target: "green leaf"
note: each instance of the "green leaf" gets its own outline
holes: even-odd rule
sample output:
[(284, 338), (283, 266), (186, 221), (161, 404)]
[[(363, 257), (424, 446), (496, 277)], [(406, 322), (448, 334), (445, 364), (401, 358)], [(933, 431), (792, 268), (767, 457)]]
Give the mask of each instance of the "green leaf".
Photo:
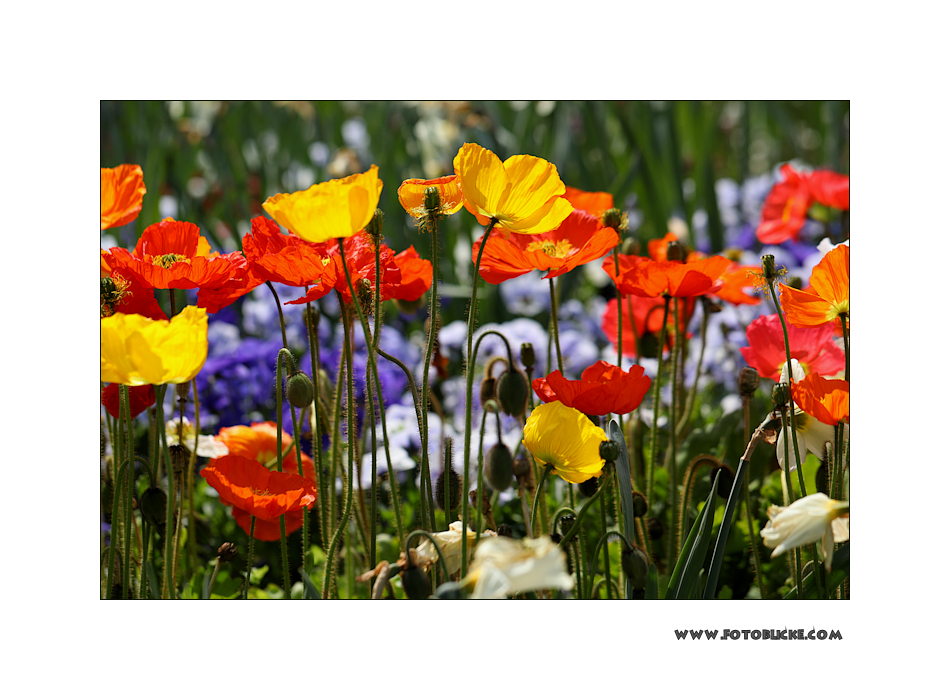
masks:
[(265, 565), (259, 568), (252, 568), (250, 574), (250, 581), (251, 585), (259, 586), (264, 577), (269, 570), (269, 565)]
[(706, 584), (703, 594), (704, 599), (713, 599), (726, 547), (735, 509), (749, 463), (746, 459), (742, 459), (735, 475), (717, 538)]
[(301, 575), (304, 588), (304, 599), (312, 599), (317, 600), (322, 598), (321, 594), (312, 580), (310, 574), (302, 566), (298, 571)]
[(708, 549), (715, 514), (718, 483), (722, 470), (718, 470), (715, 477), (700, 518), (700, 530), (688, 555), (682, 576), (675, 590), (674, 598), (679, 599), (689, 599), (699, 579), (700, 571)]

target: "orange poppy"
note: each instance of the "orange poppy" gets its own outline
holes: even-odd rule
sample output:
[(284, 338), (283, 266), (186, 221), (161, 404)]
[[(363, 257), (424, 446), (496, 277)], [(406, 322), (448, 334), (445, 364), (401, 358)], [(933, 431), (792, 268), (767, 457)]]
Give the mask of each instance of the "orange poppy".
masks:
[(143, 198), (146, 192), (142, 169), (139, 165), (125, 164), (112, 168), (100, 168), (100, 188), (101, 230), (120, 226), (135, 220), (142, 208)]
[[(557, 277), (580, 265), (601, 257), (619, 242), (619, 235), (611, 228), (605, 228), (598, 218), (582, 210), (574, 209), (558, 228), (550, 232), (534, 235), (513, 235), (504, 228), (496, 227), (484, 250), (479, 271), (483, 279), (493, 284), (525, 274), (533, 270), (547, 271), (545, 278)], [(482, 241), (482, 236), (473, 245), (472, 258), (475, 263)]]
[(722, 300), (737, 305), (745, 304), (754, 306), (762, 302), (761, 298), (747, 294), (744, 290), (755, 286), (754, 278), (749, 277), (750, 272), (760, 272), (761, 268), (757, 266), (744, 266), (731, 261), (730, 264), (720, 278), (722, 285), (713, 295)]
[(605, 211), (614, 207), (613, 195), (606, 192), (588, 192), (565, 185), (565, 193), (563, 196), (573, 205), (575, 209), (580, 209), (585, 211), (596, 218), (601, 219)]
[(230, 454), (210, 462), (200, 473), (217, 492), (222, 503), (239, 508), (253, 516), (265, 519), (275, 519), (286, 513), (302, 509), (316, 502), (316, 492), (313, 482), (295, 473), (270, 471), (253, 458)]
[(243, 237), (243, 251), (255, 275), (261, 279), (296, 287), (318, 283), (327, 266), (324, 256), (318, 244), (310, 243), (293, 234), (283, 235), (278, 224), (262, 215), (252, 219), (252, 232)]
[(213, 287), (205, 286), (198, 289), (197, 305), (206, 309), (210, 313), (216, 313), (265, 282), (265, 280), (257, 276), (247, 260), (239, 251), (235, 252), (220, 257), (228, 259), (232, 265), (231, 277), (221, 285)]
[(432, 286), (433, 272), (433, 267), (431, 262), (420, 257), (414, 247), (414, 245), (394, 256), (394, 261), (401, 271), (401, 282), (392, 289), (388, 298), (397, 300), (412, 301), (420, 299)]
[(816, 374), (809, 374), (802, 380), (791, 384), (792, 399), (806, 413), (821, 422), (830, 425), (835, 425), (840, 422), (848, 423), (850, 419), (849, 410), (849, 382), (842, 379), (826, 379)]
[(117, 248), (110, 248), (116, 265), (134, 272), (143, 282), (156, 289), (191, 289), (205, 286), (216, 287), (223, 285), (232, 275), (234, 254), (227, 256), (211, 253), (210, 246), (205, 238), (199, 234), (199, 227), (192, 223), (167, 218), (146, 228), (133, 251)]
[(631, 255), (617, 255), (619, 265), (615, 266), (613, 257), (606, 258), (602, 267), (614, 281), (622, 295), (633, 294), (638, 296), (655, 297), (668, 295), (672, 297), (692, 297), (716, 293), (722, 285), (719, 279), (731, 262), (719, 255), (683, 263), (667, 261), (658, 262), (647, 258)]
[(850, 304), (849, 299), (849, 245), (839, 245), (826, 254), (813, 269), (809, 282), (809, 289), (799, 290), (784, 284), (780, 285), (783, 309), (790, 324), (803, 327), (818, 326), (834, 320), (836, 329), (841, 330), (841, 314), (849, 321)]
[(426, 216), (425, 199), (425, 190), (429, 187), (435, 187), (439, 190), (440, 198), (439, 215), (447, 216), (457, 212), (463, 207), (463, 198), (459, 183), (459, 176), (456, 174), (429, 180), (417, 179), (406, 179), (400, 186), (397, 191), (398, 200), (408, 214), (419, 220)]
[[(639, 339), (640, 355), (656, 357), (656, 350), (648, 348), (648, 343), (654, 342), (662, 327), (665, 301), (660, 298), (642, 297), (633, 295), (623, 297), (623, 355), (629, 357), (638, 356), (637, 345)], [(617, 313), (617, 298), (607, 301), (601, 327), (605, 334), (616, 349), (618, 324)], [(680, 332), (687, 335), (686, 328), (695, 308), (695, 298), (689, 297), (684, 300), (684, 307), (680, 314)], [(667, 335), (671, 337), (674, 327), (674, 315), (671, 307), (667, 320)], [(670, 345), (666, 341), (663, 346), (668, 350)], [(629, 323), (632, 315), (634, 326)]]
[(584, 370), (579, 381), (570, 381), (564, 378), (560, 371), (556, 370), (545, 377), (540, 377), (531, 382), (535, 392), (544, 402), (559, 401), (566, 406), (574, 408), (588, 415), (623, 414), (629, 413), (639, 406), (651, 385), (651, 379), (644, 375), (644, 369), (638, 365), (634, 365), (625, 373), (621, 368), (604, 361), (599, 361)]

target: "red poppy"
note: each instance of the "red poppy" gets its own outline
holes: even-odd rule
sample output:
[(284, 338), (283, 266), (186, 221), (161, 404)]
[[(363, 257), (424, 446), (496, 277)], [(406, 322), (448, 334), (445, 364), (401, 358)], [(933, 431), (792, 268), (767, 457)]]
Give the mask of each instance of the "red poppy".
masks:
[(252, 232), (243, 237), (243, 251), (254, 274), (261, 279), (279, 283), (294, 287), (317, 284), (321, 278), (327, 266), (325, 256), (317, 244), (307, 242), (293, 234), (282, 235), (278, 224), (263, 215), (252, 219)]
[(731, 261), (729, 266), (721, 276), (722, 286), (713, 295), (722, 300), (737, 305), (756, 305), (762, 302), (761, 298), (748, 294), (743, 290), (755, 287), (755, 279), (749, 276), (749, 272), (761, 272), (760, 266), (744, 266)]
[(808, 288), (800, 290), (780, 284), (783, 310), (789, 323), (795, 326), (809, 327), (821, 325), (833, 320), (836, 330), (842, 332), (841, 315), (844, 315), (849, 323), (850, 311), (849, 261), (850, 257), (850, 248), (846, 245), (839, 245), (826, 254), (818, 264), (813, 268)]
[(614, 207), (613, 195), (606, 192), (588, 192), (565, 185), (565, 194), (562, 196), (569, 201), (576, 209), (580, 209), (601, 220), (605, 211)]
[[(665, 303), (663, 299), (631, 295), (623, 297), (623, 355), (629, 357), (637, 357), (637, 339), (642, 347), (646, 339), (655, 340), (662, 327)], [(617, 299), (612, 299), (607, 302), (601, 328), (616, 348), (618, 327), (617, 310)], [(687, 325), (695, 309), (695, 298), (686, 298), (682, 304), (680, 316), (680, 332), (685, 334)], [(671, 306), (667, 319), (667, 335), (672, 337), (674, 326), (674, 314)], [(655, 349), (651, 352), (644, 352), (645, 348), (641, 348), (640, 355), (655, 356)], [(668, 337), (664, 345), (665, 349), (669, 349)]]
[[(821, 326), (810, 328), (799, 328), (791, 325), (787, 326), (791, 358), (799, 360), (805, 373), (832, 376), (845, 369), (845, 356), (843, 350), (834, 341), (834, 324), (827, 323)], [(777, 381), (786, 362), (784, 338), (780, 319), (777, 314), (757, 317), (747, 328), (748, 347), (741, 348), (740, 351), (748, 364), (757, 370), (759, 375)]]
[(212, 253), (206, 239), (200, 235), (198, 225), (168, 218), (146, 228), (133, 251), (117, 248), (110, 248), (117, 266), (132, 271), (146, 284), (157, 289), (191, 289), (205, 286), (220, 287), (232, 276), (233, 266), (231, 257)]
[(828, 380), (816, 374), (809, 374), (803, 380), (791, 383), (791, 391), (794, 402), (807, 414), (828, 425), (834, 425), (840, 422), (848, 423), (850, 419), (849, 410), (849, 382), (842, 379)]
[(121, 226), (134, 220), (141, 211), (146, 188), (144, 184), (142, 167), (134, 164), (125, 164), (112, 168), (100, 168), (100, 188), (101, 230)]
[(588, 415), (623, 414), (629, 413), (639, 406), (651, 385), (651, 379), (645, 376), (642, 366), (634, 365), (625, 373), (621, 368), (604, 361), (599, 361), (584, 370), (579, 381), (571, 381), (564, 378), (560, 371), (556, 370), (545, 377), (539, 377), (533, 381), (532, 386), (537, 395), (545, 402), (559, 401), (566, 406), (574, 408)]
[(393, 257), (401, 273), (401, 283), (392, 290), (390, 298), (405, 301), (414, 301), (419, 299), (432, 287), (433, 267), (431, 262), (420, 257), (414, 247), (411, 246)]
[[(146, 384), (137, 386), (129, 386), (129, 400), (130, 416), (134, 418), (156, 402), (153, 384)], [(118, 419), (120, 415), (120, 384), (110, 383), (101, 391), (101, 403), (112, 417)]]
[(210, 463), (200, 473), (217, 492), (222, 503), (240, 508), (253, 516), (265, 519), (274, 519), (286, 513), (302, 509), (316, 501), (316, 491), (312, 481), (295, 473), (270, 471), (256, 460), (238, 455), (229, 454)]
[[(533, 270), (547, 271), (545, 278), (557, 277), (580, 265), (601, 257), (619, 242), (619, 237), (613, 228), (604, 227), (600, 219), (582, 210), (574, 209), (556, 230), (536, 235), (514, 234), (497, 227), (485, 247), (479, 271), (483, 279), (493, 284), (525, 274)], [(474, 242), (472, 258), (475, 263), (483, 237)]]
[[(327, 264), (319, 283), (310, 289), (305, 296), (285, 303), (302, 304), (318, 299), (335, 290), (341, 293), (345, 303), (352, 303), (352, 298), (340, 255), (339, 243), (337, 239), (332, 239), (322, 243), (311, 244), (320, 253)], [(375, 249), (373, 240), (362, 230), (351, 237), (344, 239), (344, 247), (347, 267), (354, 289), (358, 289), (361, 280), (366, 280), (375, 290)], [(381, 242), (380, 253), (380, 267), (382, 274), (380, 289), (380, 300), (391, 300), (402, 280), (402, 274), (391, 247)]]
[(807, 213), (813, 202), (813, 196), (805, 176), (793, 168), (789, 163), (780, 168), (783, 180), (776, 183), (767, 196), (763, 207), (761, 221), (755, 235), (763, 244), (779, 244), (790, 238), (797, 241), (800, 230), (804, 224)]
[(201, 287), (198, 292), (197, 306), (204, 308), (210, 313), (216, 313), (265, 282), (265, 280), (257, 276), (247, 260), (240, 252), (236, 251), (222, 257), (228, 259), (232, 266), (231, 277), (221, 285), (213, 287)]
[(720, 256), (713, 256), (684, 263), (672, 261), (657, 262), (645, 257), (630, 255), (617, 255), (619, 265), (615, 266), (613, 257), (606, 258), (602, 267), (616, 284), (620, 293), (624, 295), (631, 294), (648, 297), (656, 297), (668, 295), (672, 297), (692, 297), (716, 293), (722, 284), (719, 278), (730, 264), (729, 260)]
[(842, 210), (849, 210), (849, 176), (826, 170), (815, 170), (807, 179), (808, 187), (814, 199), (823, 205)]
[(133, 271), (123, 268), (111, 251), (100, 250), (100, 272), (101, 280), (108, 278), (111, 282), (101, 286), (100, 312), (103, 319), (116, 313), (137, 314), (156, 320), (167, 320), (167, 316), (159, 305), (155, 297), (153, 288), (143, 282)]

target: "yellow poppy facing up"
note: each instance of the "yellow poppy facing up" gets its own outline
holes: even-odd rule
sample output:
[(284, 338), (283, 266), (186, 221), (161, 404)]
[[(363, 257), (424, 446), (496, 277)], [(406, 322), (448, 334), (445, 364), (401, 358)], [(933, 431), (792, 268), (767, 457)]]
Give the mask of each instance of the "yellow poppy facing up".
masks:
[(282, 193), (271, 196), (263, 203), (263, 207), (275, 221), (306, 241), (320, 243), (331, 239), (351, 237), (368, 224), (376, 210), (383, 184), (378, 177), (378, 168), (374, 164), (367, 172), (313, 185), (309, 189), (289, 194)]
[(457, 174), (429, 180), (415, 179), (407, 179), (400, 186), (397, 191), (398, 200), (408, 214), (417, 219), (421, 219), (426, 216), (425, 193), (427, 188), (434, 187), (438, 190), (440, 199), (438, 213), (442, 216), (447, 216), (457, 212), (463, 207), (463, 198)]
[(564, 406), (559, 400), (537, 406), (532, 412), (525, 426), (523, 444), (541, 466), (552, 465), (558, 476), (571, 483), (580, 483), (601, 475), (605, 460), (599, 455), (600, 443), (607, 440), (605, 432), (577, 409)]
[(195, 377), (204, 365), (207, 355), (207, 313), (205, 309), (193, 306), (188, 306), (170, 321), (155, 320), (136, 314), (117, 313), (100, 321), (101, 345), (101, 381), (135, 386), (147, 384), (184, 383)]
[(493, 153), (476, 144), (465, 143), (454, 158), (454, 166), (464, 198), (464, 205), (484, 227), (493, 218), (507, 231), (523, 234), (538, 234), (555, 230), (575, 208), (564, 196), (566, 189), (558, 174), (556, 166), (542, 159), (528, 155), (514, 155), (503, 162)]

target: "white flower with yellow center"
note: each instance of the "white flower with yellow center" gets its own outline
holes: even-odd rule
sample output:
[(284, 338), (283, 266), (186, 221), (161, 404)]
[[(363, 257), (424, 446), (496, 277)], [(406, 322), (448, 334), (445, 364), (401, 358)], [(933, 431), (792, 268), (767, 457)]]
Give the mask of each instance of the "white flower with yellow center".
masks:
[(830, 571), (834, 542), (843, 542), (849, 540), (849, 502), (830, 499), (827, 495), (819, 492), (797, 500), (787, 507), (770, 506), (768, 510), (769, 524), (759, 532), (763, 538), (765, 547), (773, 548), (772, 559), (796, 547), (820, 541), (826, 569)]

